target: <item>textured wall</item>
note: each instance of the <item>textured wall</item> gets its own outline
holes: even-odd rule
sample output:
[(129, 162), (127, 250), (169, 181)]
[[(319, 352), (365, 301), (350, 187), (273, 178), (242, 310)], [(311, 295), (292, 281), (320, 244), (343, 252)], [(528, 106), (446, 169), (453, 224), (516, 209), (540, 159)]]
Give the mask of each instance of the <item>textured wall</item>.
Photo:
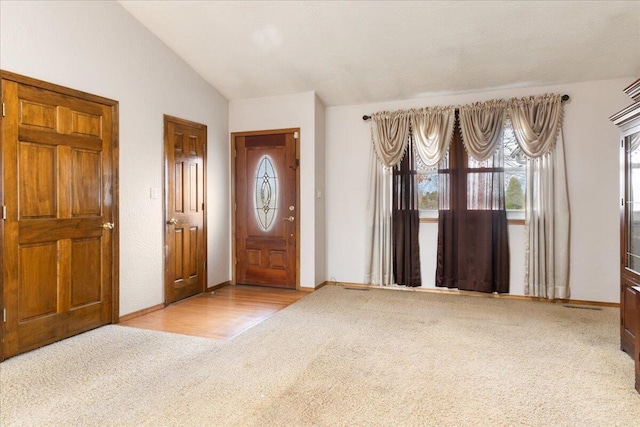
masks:
[[(327, 277), (341, 281), (362, 283), (364, 274), (364, 257), (367, 183), (370, 147), (370, 124), (361, 120), (362, 115), (380, 111), (424, 106), (462, 104), (491, 99), (533, 95), (553, 92), (570, 94), (571, 99), (565, 106), (564, 134), (571, 215), (571, 241), (570, 282), (572, 298), (597, 301), (619, 302), (619, 159), (618, 130), (607, 118), (631, 102), (621, 90), (635, 80), (631, 78), (539, 87), (521, 88), (498, 91), (415, 99), (382, 103), (327, 108), (326, 120), (327, 132), (326, 168), (327, 238)], [(523, 294), (524, 262), (524, 227), (515, 225), (509, 227), (512, 268), (511, 273), (511, 290), (513, 294)], [(422, 224), (420, 234), (423, 286), (434, 286), (437, 226), (430, 224)]]
[(208, 240), (209, 260), (208, 283), (213, 286), (230, 278), (228, 244), (230, 237), (228, 218), (229, 206), (228, 190), (229, 184), (228, 103), (219, 93), (202, 79), (174, 53), (139, 23), (116, 2), (0, 2), (0, 65), (3, 69), (120, 101), (120, 115), (120, 220), (120, 315), (163, 303), (163, 214), (162, 197), (150, 200), (150, 188), (163, 189), (163, 113), (206, 124), (208, 128)]

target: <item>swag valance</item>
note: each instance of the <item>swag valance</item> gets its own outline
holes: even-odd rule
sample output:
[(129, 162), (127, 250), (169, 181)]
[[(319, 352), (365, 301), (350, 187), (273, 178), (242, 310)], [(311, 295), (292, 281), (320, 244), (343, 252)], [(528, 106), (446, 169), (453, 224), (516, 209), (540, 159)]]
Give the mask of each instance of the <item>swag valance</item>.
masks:
[[(483, 161), (492, 156), (502, 139), (506, 117), (510, 117), (517, 141), (527, 158), (538, 158), (548, 154), (555, 145), (563, 121), (562, 95), (553, 94), (505, 100), (494, 100), (459, 106), (459, 117), (463, 143), (469, 155), (478, 161)], [(434, 167), (446, 154), (452, 137), (455, 119), (455, 106), (446, 106), (406, 110), (400, 110), (393, 112), (384, 111), (372, 114), (372, 141), (376, 156), (381, 164), (386, 167), (394, 167), (401, 161), (406, 151), (410, 136), (413, 137), (416, 154), (427, 167)]]

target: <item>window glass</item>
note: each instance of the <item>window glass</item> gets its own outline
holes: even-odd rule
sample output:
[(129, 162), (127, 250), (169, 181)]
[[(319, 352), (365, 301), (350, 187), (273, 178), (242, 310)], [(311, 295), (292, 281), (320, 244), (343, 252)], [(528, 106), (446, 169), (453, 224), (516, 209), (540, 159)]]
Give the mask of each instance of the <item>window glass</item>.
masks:
[[(491, 174), (484, 169), (504, 167), (504, 179), (505, 205), (509, 219), (524, 219), (526, 180), (526, 159), (516, 140), (511, 121), (507, 120), (503, 137), (503, 144), (492, 157), (480, 163), (469, 156), (468, 163), (467, 189), (476, 188), (477, 190), (467, 193), (467, 205), (469, 209), (491, 209), (493, 203), (486, 194), (490, 194), (489, 189), (498, 183), (488, 181)], [(421, 162), (419, 156), (415, 155), (416, 162), (419, 205), (422, 217), (438, 218), (437, 209), (447, 209), (444, 198), (439, 198), (439, 191), (448, 190), (449, 175), (447, 170), (448, 166), (448, 153), (437, 167), (429, 168)], [(441, 170), (438, 174), (438, 166)], [(479, 168), (477, 172), (472, 171)], [(483, 188), (487, 190), (483, 192)]]
[(504, 143), (504, 167), (505, 171), (504, 175), (505, 201), (505, 205), (509, 218), (514, 219), (524, 219), (526, 179), (526, 159), (516, 140), (511, 121), (507, 120), (503, 137)]
[(418, 205), (420, 210), (425, 210), (438, 211), (438, 171), (431, 172), (421, 173), (417, 174), (417, 179), (419, 194), (419, 203)]

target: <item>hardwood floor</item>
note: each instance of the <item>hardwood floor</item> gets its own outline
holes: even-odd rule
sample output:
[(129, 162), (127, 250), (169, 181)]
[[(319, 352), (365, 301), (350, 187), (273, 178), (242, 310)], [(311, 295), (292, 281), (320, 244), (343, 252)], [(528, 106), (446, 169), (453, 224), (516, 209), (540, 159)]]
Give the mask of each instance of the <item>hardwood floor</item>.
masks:
[(293, 290), (241, 285), (229, 285), (210, 293), (203, 294), (177, 302), (165, 308), (120, 323), (120, 325), (223, 340), (229, 339), (238, 334), (261, 322), (276, 312), (288, 306), (309, 293)]

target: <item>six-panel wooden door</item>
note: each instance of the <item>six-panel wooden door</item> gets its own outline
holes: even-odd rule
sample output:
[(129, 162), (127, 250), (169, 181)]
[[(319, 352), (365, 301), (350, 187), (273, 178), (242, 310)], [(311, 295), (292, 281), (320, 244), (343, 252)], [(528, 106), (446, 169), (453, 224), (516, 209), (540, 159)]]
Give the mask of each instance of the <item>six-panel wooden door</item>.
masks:
[(205, 291), (206, 273), (205, 262), (206, 258), (205, 199), (205, 160), (207, 127), (203, 125), (168, 116), (164, 117), (165, 147), (165, 303), (168, 304)]
[(2, 100), (4, 104), (4, 116), (2, 120), (2, 185), (6, 215), (3, 226), (3, 300), (5, 312), (2, 355), (5, 358), (73, 335), (112, 322), (114, 302), (114, 243), (116, 227), (114, 186), (115, 182), (114, 148), (117, 141), (117, 102), (17, 76), (4, 72), (2, 76)]

